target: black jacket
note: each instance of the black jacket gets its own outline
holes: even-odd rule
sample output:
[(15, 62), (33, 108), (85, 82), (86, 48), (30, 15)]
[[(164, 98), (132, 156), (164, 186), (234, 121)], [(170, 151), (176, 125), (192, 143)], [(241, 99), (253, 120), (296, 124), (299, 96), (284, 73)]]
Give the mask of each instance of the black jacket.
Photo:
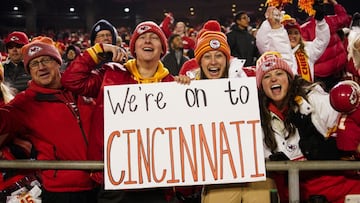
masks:
[(246, 29), (242, 30), (235, 24), (231, 27), (231, 31), (227, 34), (227, 40), (231, 50), (231, 55), (238, 58), (242, 59), (246, 59), (245, 65), (243, 66), (252, 66), (256, 65), (256, 61), (259, 56), (259, 52), (256, 46), (256, 40), (254, 36), (250, 34)]
[(28, 87), (28, 83), (31, 79), (31, 75), (26, 72), (25, 71), (23, 62), (21, 62), (17, 65), (9, 61), (9, 62), (3, 64), (4, 68), (4, 77), (6, 82), (10, 83), (10, 86), (14, 88), (19, 92), (23, 91), (24, 90)]
[(169, 70), (170, 74), (177, 76), (178, 75), (180, 70), (182, 66), (189, 58), (186, 58), (188, 57), (182, 55), (180, 61), (180, 62), (178, 65), (175, 54), (175, 50), (170, 50), (162, 59), (162, 61), (165, 67)]

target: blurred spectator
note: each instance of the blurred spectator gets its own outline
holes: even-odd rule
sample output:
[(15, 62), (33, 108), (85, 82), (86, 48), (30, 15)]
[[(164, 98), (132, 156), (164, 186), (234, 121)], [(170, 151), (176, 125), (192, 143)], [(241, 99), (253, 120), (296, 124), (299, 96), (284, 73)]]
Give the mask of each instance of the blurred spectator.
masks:
[(28, 87), (28, 83), (31, 78), (31, 76), (26, 72), (24, 68), (23, 57), (21, 52), (21, 48), (25, 45), (29, 43), (27, 35), (23, 32), (13, 31), (15, 32), (10, 33), (4, 41), (5, 43), (8, 54), (8, 60), (4, 62), (4, 71), (5, 81), (7, 82), (19, 92), (23, 91)]
[(289, 21), (286, 20), (283, 22), (288, 33), (292, 50), (294, 52), (297, 65), (297, 73), (305, 79), (309, 81), (314, 81), (314, 64), (317, 60), (323, 53), (325, 50), (330, 38), (329, 28), (326, 22), (322, 19), (317, 19), (316, 38), (312, 42), (308, 41), (303, 41), (301, 34), (300, 26), (298, 25), (296, 21), (292, 22), (291, 18)]
[[(90, 38), (90, 42), (91, 46), (93, 46), (97, 43), (109, 44), (116, 45), (118, 36), (116, 28), (109, 22), (107, 20), (101, 19), (93, 25), (91, 32)], [(107, 58), (101, 62), (103, 63), (97, 64), (97, 68), (101, 68), (104, 63), (111, 62), (111, 56), (106, 54), (107, 53), (103, 53), (103, 58)], [(127, 51), (122, 49), (124, 53)]]
[(261, 54), (271, 51), (275, 51), (281, 54), (282, 57), (288, 64), (292, 69), (294, 73), (297, 73), (297, 67), (294, 54), (291, 47), (289, 37), (287, 32), (283, 24), (281, 24), (281, 11), (275, 7), (269, 6), (266, 11), (265, 16), (266, 20), (262, 22), (257, 32), (256, 43), (259, 50)]
[[(326, 13), (324, 18), (329, 26), (330, 32), (330, 39), (329, 43), (324, 52), (319, 59), (317, 59), (314, 65), (314, 71), (315, 81), (319, 81), (324, 83), (326, 92), (328, 91), (338, 82), (342, 79), (346, 64), (347, 64), (347, 53), (346, 48), (343, 43), (337, 32), (337, 31), (349, 26), (351, 18), (347, 13), (345, 9), (342, 5), (338, 4), (336, 0), (326, 0), (324, 2), (333, 6), (335, 14)], [(308, 21), (301, 26), (301, 35), (305, 41), (311, 41), (315, 39), (317, 35), (316, 33), (317, 25), (315, 17), (311, 17)]]
[(337, 111), (341, 113), (336, 133), (337, 133), (337, 145), (341, 153), (341, 158), (345, 160), (360, 160), (360, 110), (359, 106), (360, 102), (360, 86), (354, 81), (350, 80), (346, 80), (340, 82), (333, 87), (330, 91), (330, 102), (333, 108)]
[(104, 43), (116, 45), (117, 37), (117, 31), (115, 27), (109, 22), (107, 20), (101, 19), (94, 24), (91, 30), (90, 40), (91, 44), (91, 46), (95, 45), (95, 43)]
[(181, 68), (184, 63), (185, 62), (190, 59), (188, 57), (184, 56), (183, 51), (183, 42), (180, 35), (176, 34), (172, 34), (168, 39), (168, 46), (169, 50), (166, 54), (162, 59), (162, 61), (165, 67), (169, 70), (170, 74), (175, 75), (179, 75), (180, 68)]
[(227, 40), (230, 46), (231, 50), (231, 55), (240, 59), (246, 59), (245, 66), (254, 66), (256, 61), (259, 56), (259, 52), (256, 45), (256, 41), (253, 35), (249, 33), (248, 29), (250, 21), (248, 14), (244, 11), (239, 11), (234, 17), (234, 23), (231, 27), (231, 31), (227, 35)]
[(181, 37), (183, 41), (183, 50), (185, 55), (187, 56), (187, 52), (188, 54), (189, 50), (191, 54), (195, 47), (195, 42), (192, 38), (188, 36), (187, 27), (185, 23), (181, 21), (179, 21), (174, 25), (173, 26), (174, 20), (174, 18), (172, 13), (166, 13), (165, 16), (164, 20), (161, 22), (160, 26), (168, 39), (172, 34), (179, 34)]
[(61, 66), (60, 71), (63, 72), (66, 70), (66, 69), (70, 64), (81, 52), (79, 47), (75, 45), (69, 45), (67, 48), (63, 57), (63, 64)]
[(7, 55), (6, 47), (4, 41), (0, 39), (0, 55), (1, 53), (0, 63), (2, 63), (6, 61), (7, 59), (8, 53)]
[[(314, 64), (318, 58), (322, 55), (328, 44), (330, 38), (330, 34), (328, 25), (324, 19), (324, 14), (319, 12), (315, 19), (316, 19), (316, 38), (312, 41), (304, 41), (301, 36), (300, 26), (295, 19), (288, 15), (287, 14), (282, 17), (279, 10), (273, 7), (269, 7), (265, 14), (267, 18), (259, 28), (256, 42), (259, 50), (268, 51), (276, 51), (281, 53), (282, 57), (288, 61), (293, 61), (294, 62), (292, 66), (293, 72), (300, 75), (305, 79), (309, 81), (314, 81)], [(280, 22), (283, 24), (287, 32), (291, 49), (289, 52), (287, 43), (284, 38), (278, 36), (283, 36), (284, 30)], [(314, 5), (318, 11), (322, 9)], [(293, 56), (288, 55), (288, 53), (293, 53)]]

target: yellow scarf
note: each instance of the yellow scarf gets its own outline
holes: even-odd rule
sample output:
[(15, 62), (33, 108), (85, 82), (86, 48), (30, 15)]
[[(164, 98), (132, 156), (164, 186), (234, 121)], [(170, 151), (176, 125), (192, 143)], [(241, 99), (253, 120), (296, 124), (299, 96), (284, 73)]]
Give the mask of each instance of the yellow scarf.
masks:
[(139, 84), (144, 83), (152, 83), (159, 82), (165, 77), (169, 74), (169, 72), (167, 68), (166, 69), (160, 60), (156, 72), (153, 77), (149, 78), (143, 78), (138, 71), (136, 64), (136, 59), (133, 59), (126, 62), (125, 66), (128, 70), (128, 71), (132, 73), (133, 77)]
[(297, 63), (298, 68), (297, 70), (299, 74), (303, 78), (306, 80), (311, 82), (312, 80), (311, 76), (310, 67), (308, 62), (308, 58), (304, 53), (300, 51), (296, 51), (295, 55)]

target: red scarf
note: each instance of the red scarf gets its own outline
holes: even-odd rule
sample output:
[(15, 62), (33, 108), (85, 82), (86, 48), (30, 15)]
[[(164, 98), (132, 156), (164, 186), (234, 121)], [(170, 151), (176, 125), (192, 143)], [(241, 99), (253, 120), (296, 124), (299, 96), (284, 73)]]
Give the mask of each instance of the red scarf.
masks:
[(285, 118), (284, 114), (287, 112), (288, 108), (287, 106), (285, 107), (281, 110), (276, 107), (273, 103), (269, 103), (268, 107), (269, 111), (270, 111), (276, 115), (282, 120), (283, 120), (284, 122)]
[(297, 67), (298, 67), (297, 71), (301, 77), (310, 82), (312, 82), (310, 67), (308, 61), (308, 57), (301, 51), (296, 51), (295, 55), (297, 63)]

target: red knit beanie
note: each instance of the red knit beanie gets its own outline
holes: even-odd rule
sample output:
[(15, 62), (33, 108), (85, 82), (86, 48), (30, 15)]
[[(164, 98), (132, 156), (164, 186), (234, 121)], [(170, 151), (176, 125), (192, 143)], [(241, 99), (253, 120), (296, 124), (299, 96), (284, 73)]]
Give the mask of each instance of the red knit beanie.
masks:
[(199, 64), (202, 57), (206, 52), (214, 50), (218, 50), (222, 52), (226, 55), (227, 61), (229, 61), (231, 53), (230, 48), (227, 42), (227, 38), (225, 34), (219, 30), (221, 30), (220, 24), (216, 21), (212, 20), (205, 23), (203, 28), (199, 33), (194, 52), (196, 60)]
[(265, 74), (273, 70), (277, 69), (281, 69), (287, 72), (291, 77), (292, 78), (294, 78), (294, 75), (290, 67), (287, 63), (286, 61), (281, 58), (281, 54), (277, 52), (266, 52), (262, 54), (262, 56), (257, 60), (256, 69), (256, 75), (257, 87), (260, 88), (261, 86), (261, 82)]
[(151, 32), (152, 32), (159, 36), (162, 46), (162, 52), (161, 57), (165, 55), (167, 52), (167, 39), (164, 33), (158, 25), (152, 21), (146, 21), (139, 24), (138, 24), (133, 33), (130, 42), (130, 51), (132, 55), (132, 56), (136, 58), (135, 47), (135, 43), (139, 36), (146, 33)]
[(62, 63), (62, 59), (60, 54), (58, 50), (54, 45), (54, 43), (52, 39), (51, 38), (39, 36), (39, 37), (34, 38), (30, 43), (22, 47), (21, 51), (23, 55), (25, 71), (30, 72), (29, 69), (29, 63), (31, 60), (40, 56), (49, 56), (53, 58), (57, 63), (61, 65)]

